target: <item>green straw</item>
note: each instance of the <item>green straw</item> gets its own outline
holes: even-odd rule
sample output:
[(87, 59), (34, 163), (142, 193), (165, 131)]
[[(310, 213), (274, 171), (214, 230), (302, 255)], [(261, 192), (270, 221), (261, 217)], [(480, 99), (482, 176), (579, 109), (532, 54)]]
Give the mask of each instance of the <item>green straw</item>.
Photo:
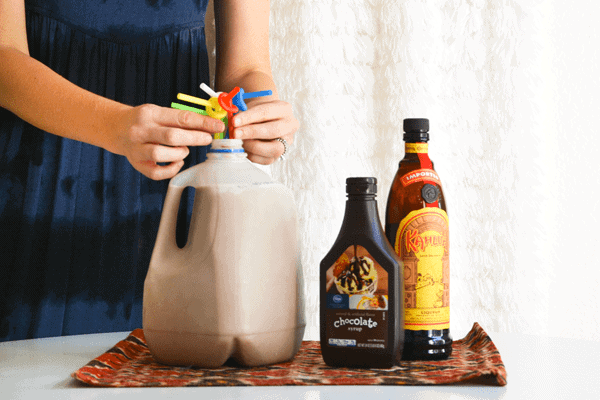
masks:
[(198, 108), (193, 107), (185, 105), (180, 104), (178, 103), (172, 102), (171, 105), (172, 108), (189, 111), (195, 112), (202, 115), (208, 115), (205, 111)]

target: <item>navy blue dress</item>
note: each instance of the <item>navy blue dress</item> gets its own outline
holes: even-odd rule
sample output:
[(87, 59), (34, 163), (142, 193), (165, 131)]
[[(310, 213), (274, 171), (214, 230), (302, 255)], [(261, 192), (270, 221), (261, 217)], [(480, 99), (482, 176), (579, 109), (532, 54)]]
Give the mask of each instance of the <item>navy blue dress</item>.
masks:
[[(141, 326), (143, 285), (156, 235), (168, 181), (152, 181), (133, 169), (126, 158), (89, 145), (40, 131), (4, 109), (0, 108), (0, 341), (76, 334), (131, 330)], [(26, 17), (30, 54), (70, 81), (94, 93), (131, 105), (149, 103), (168, 107), (179, 92), (200, 96), (199, 83), (208, 82), (208, 63), (204, 30), (206, 0), (26, 0)], [(204, 161), (206, 148), (191, 148), (184, 168)], [(192, 198), (190, 193), (181, 203), (190, 210)]]

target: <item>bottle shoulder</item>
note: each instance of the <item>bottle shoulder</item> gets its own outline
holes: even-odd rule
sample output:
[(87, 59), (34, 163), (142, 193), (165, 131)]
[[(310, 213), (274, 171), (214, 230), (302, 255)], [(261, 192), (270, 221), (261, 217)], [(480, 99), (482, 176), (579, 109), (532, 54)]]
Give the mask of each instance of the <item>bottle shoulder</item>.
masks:
[[(433, 201), (437, 201), (437, 207), (447, 212), (446, 203), (440, 177), (435, 170), (431, 171), (418, 171), (423, 169), (419, 162), (406, 161), (404, 158), (400, 163), (389, 192), (386, 207), (386, 216), (385, 221), (386, 225), (395, 223), (399, 223), (402, 218), (412, 211), (424, 208), (431, 204)], [(425, 193), (430, 188), (425, 185), (430, 185), (434, 187), (434, 192), (438, 196), (432, 198), (430, 193)]]
[(340, 234), (331, 248), (321, 262), (321, 267), (326, 269), (330, 267), (345, 253), (352, 252), (354, 246), (360, 246), (374, 258), (377, 263), (383, 266), (386, 270), (391, 267), (400, 268), (401, 262), (397, 255), (387, 240), (382, 229), (381, 237), (375, 238), (367, 235), (357, 234)]
[(189, 186), (198, 187), (218, 185), (236, 185), (240, 186), (259, 185), (281, 185), (275, 181), (265, 172), (261, 170), (245, 158), (235, 159), (237, 158), (210, 159), (187, 169), (181, 172), (171, 179), (169, 186)]

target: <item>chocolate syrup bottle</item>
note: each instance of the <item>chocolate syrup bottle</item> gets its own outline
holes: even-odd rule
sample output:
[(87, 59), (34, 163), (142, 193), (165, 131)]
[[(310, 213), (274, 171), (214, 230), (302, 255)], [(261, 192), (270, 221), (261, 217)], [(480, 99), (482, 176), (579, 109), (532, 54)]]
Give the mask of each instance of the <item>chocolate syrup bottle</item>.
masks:
[(448, 358), (452, 351), (452, 340), (449, 330), (449, 260), (448, 219), (444, 197), (440, 180), (428, 155), (429, 119), (404, 119), (405, 158), (401, 160), (389, 194), (386, 212), (386, 236), (404, 265), (403, 282), (404, 286), (405, 340), (403, 360), (431, 360)]
[(376, 198), (376, 178), (347, 178), (346, 183), (347, 200), (345, 214), (340, 232), (332, 248), (320, 263), (320, 340), (323, 359), (327, 365), (339, 367), (391, 368), (401, 359), (403, 343), (403, 289), (400, 283), (402, 264), (387, 240), (379, 219)]

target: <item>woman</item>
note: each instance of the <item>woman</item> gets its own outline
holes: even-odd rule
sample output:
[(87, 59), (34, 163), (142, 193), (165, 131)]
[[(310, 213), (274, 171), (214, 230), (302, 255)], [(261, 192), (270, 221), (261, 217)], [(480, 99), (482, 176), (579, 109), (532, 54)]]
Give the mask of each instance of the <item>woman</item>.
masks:
[[(203, 161), (213, 133), (224, 130), (221, 121), (168, 107), (178, 92), (201, 96), (200, 83), (208, 81), (208, 62), (204, 32), (204, 18), (208, 0), (53, 0), (0, 0), (0, 243), (0, 341), (84, 333), (130, 330), (141, 326), (143, 284), (155, 238), (168, 179), (183, 168)], [(240, 113), (233, 119), (233, 137), (244, 139), (244, 147), (251, 161), (263, 164), (275, 162), (285, 149), (278, 137), (291, 144), (298, 124), (288, 104), (278, 99), (270, 69), (268, 40), (269, 2), (262, 0), (215, 0), (215, 16), (217, 43), (216, 90), (227, 91), (238, 85), (248, 92), (271, 89), (273, 96), (248, 101), (248, 111)], [(189, 212), (192, 195), (182, 202)]]

